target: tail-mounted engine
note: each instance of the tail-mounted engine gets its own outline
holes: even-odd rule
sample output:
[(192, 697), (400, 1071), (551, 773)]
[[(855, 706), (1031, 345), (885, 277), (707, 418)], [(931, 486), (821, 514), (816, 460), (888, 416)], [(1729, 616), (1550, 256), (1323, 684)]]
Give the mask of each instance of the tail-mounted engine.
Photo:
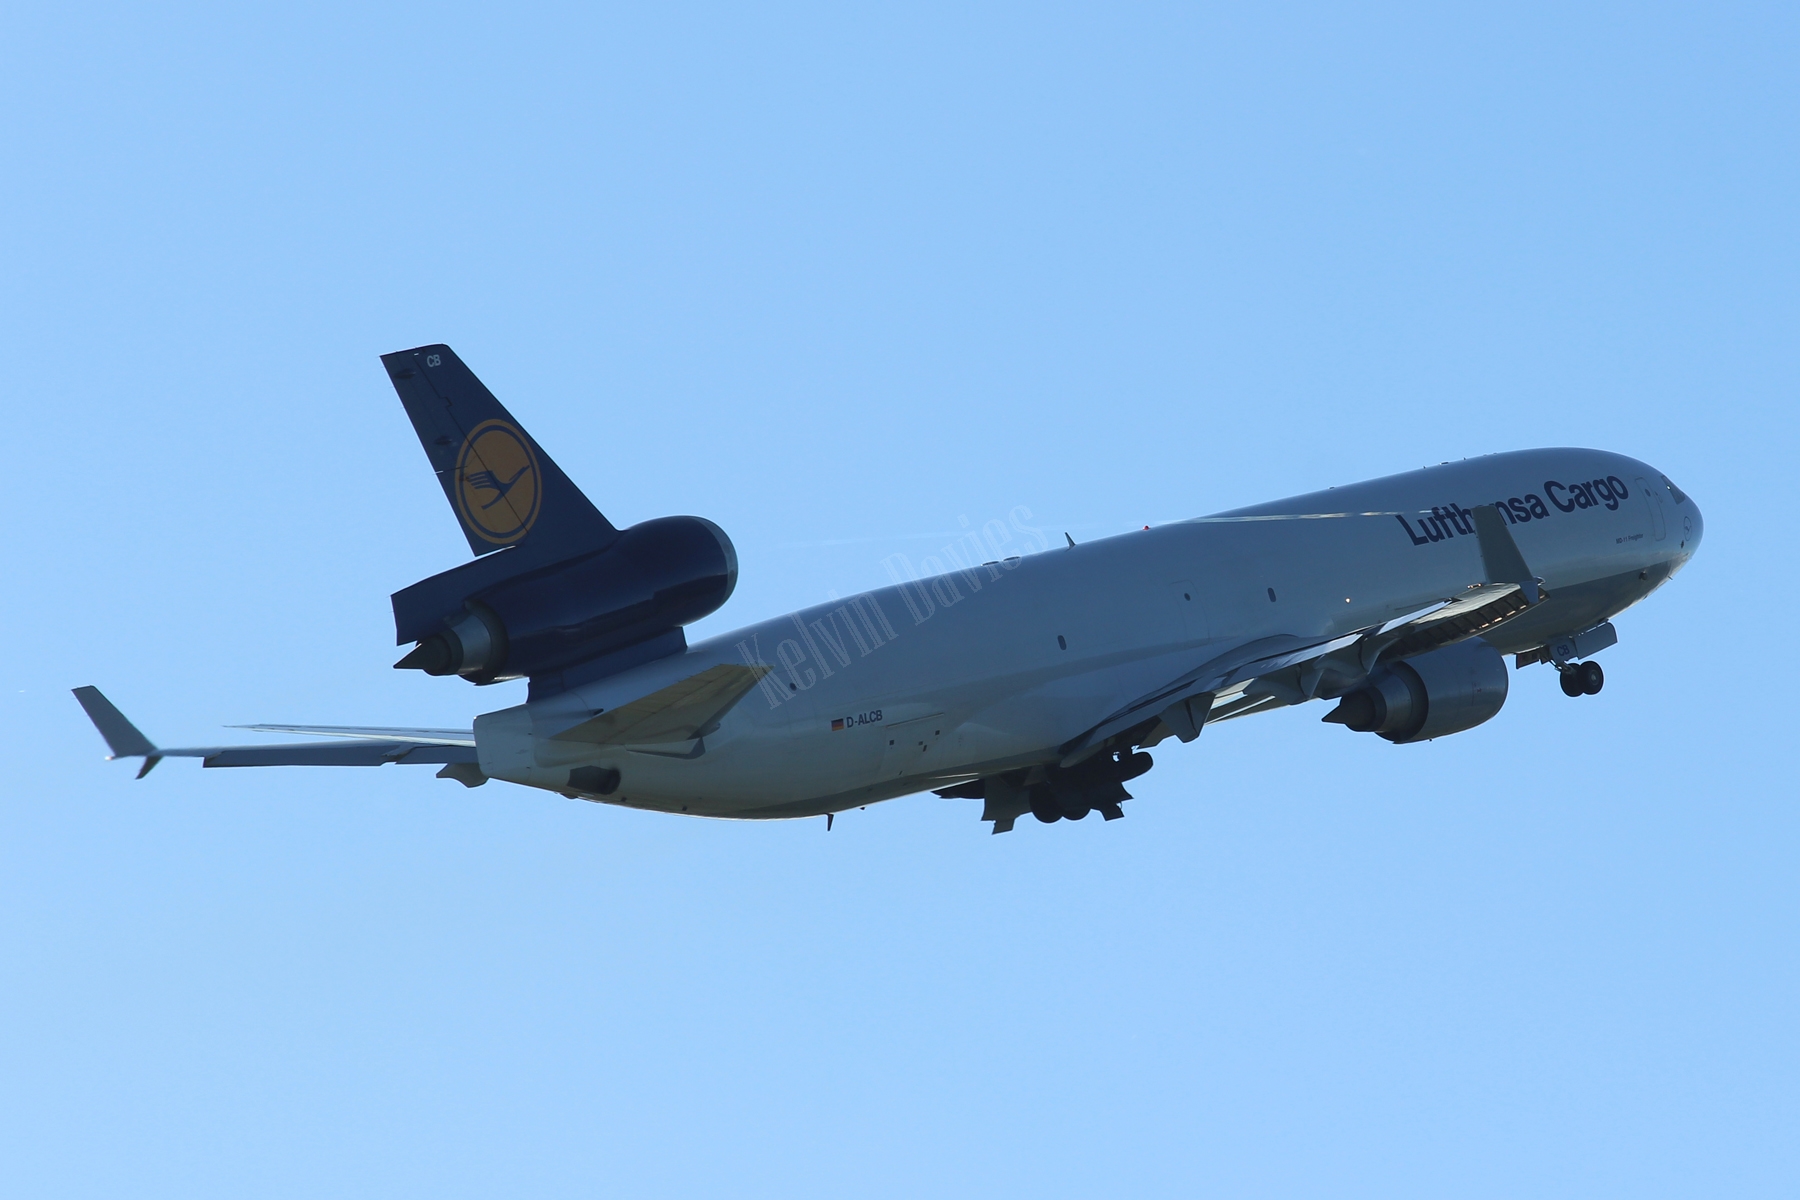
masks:
[(1382, 666), (1360, 688), (1343, 696), (1336, 708), (1322, 719), (1359, 732), (1372, 732), (1394, 743), (1418, 742), (1466, 730), (1487, 721), (1501, 710), (1509, 689), (1504, 657), (1481, 638), (1470, 638), (1440, 649)]
[(486, 683), (529, 675), (534, 698), (685, 649), (682, 627), (720, 608), (734, 589), (738, 567), (733, 546), (721, 528), (697, 516), (666, 517), (620, 530), (611, 523), (448, 346), (437, 343), (383, 356), (384, 365), (476, 559), (392, 595), (398, 644), (418, 643), (395, 667)]
[(735, 550), (723, 529), (700, 517), (670, 517), (647, 521), (622, 531), (603, 549), (540, 566), (509, 562), (511, 552), (485, 557), (416, 584), (393, 596), (399, 638), (419, 643), (395, 667), (486, 683), (578, 667), (653, 643), (664, 653), (677, 648), (662, 645), (680, 638), (680, 628), (717, 610), (730, 597), (738, 577)]

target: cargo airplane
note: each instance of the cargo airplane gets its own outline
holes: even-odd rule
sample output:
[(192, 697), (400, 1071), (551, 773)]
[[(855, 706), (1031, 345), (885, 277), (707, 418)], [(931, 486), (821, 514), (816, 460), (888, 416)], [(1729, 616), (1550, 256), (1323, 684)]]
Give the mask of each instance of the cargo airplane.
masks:
[(475, 557), (392, 595), (401, 668), (478, 684), (528, 679), (527, 702), (477, 716), (470, 730), (253, 725), (251, 729), (326, 737), (310, 743), (164, 748), (151, 743), (94, 687), (75, 693), (116, 757), (143, 759), (140, 778), (165, 757), (199, 757), (205, 766), (430, 764), (468, 788), (498, 779), (589, 801), (724, 819), (823, 816), (922, 791), (979, 801), (996, 834), (1028, 814), (1043, 822), (1121, 817), (1127, 782), (1152, 768), (1152, 746), (1196, 740), (1207, 725), (1322, 699), (1332, 705), (1322, 720), (1402, 746), (1457, 733), (1495, 717), (1509, 693), (1508, 666), (1550, 665), (1568, 697), (1598, 694), (1605, 678), (1593, 655), (1618, 640), (1610, 619), (1664, 585), (1697, 551), (1704, 528), (1698, 506), (1655, 467), (1619, 454), (1578, 448), (1504, 452), (1078, 544), (998, 520), (967, 539), (968, 557), (948, 572), (832, 601), (689, 645), (683, 627), (719, 609), (734, 591), (739, 561), (727, 533), (705, 518), (678, 515), (615, 528), (446, 345), (389, 353), (382, 360)]

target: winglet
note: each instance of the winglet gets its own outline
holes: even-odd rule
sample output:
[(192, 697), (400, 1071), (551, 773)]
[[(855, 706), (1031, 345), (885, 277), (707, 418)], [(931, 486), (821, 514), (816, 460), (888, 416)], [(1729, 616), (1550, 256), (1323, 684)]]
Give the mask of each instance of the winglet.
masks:
[(1523, 591), (1528, 604), (1536, 604), (1541, 598), (1540, 581), (1529, 569), (1497, 508), (1491, 505), (1480, 505), (1471, 510), (1482, 560), (1490, 583), (1517, 583)]
[(137, 777), (141, 779), (162, 759), (157, 749), (95, 686), (73, 688), (74, 695), (107, 743), (113, 759), (125, 757), (142, 757), (146, 760)]

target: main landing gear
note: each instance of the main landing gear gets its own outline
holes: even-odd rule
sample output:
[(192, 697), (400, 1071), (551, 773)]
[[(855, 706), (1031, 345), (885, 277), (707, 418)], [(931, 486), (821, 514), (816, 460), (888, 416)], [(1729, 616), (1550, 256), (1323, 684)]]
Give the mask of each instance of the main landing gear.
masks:
[(1590, 661), (1562, 664), (1559, 669), (1561, 688), (1566, 696), (1597, 695), (1604, 687), (1604, 673), (1598, 662)]
[(1075, 767), (1048, 771), (1044, 782), (1028, 785), (1025, 792), (1031, 814), (1040, 822), (1051, 823), (1061, 820), (1080, 821), (1091, 812), (1099, 812), (1107, 822), (1124, 816), (1118, 802), (1132, 798), (1123, 786), (1123, 781), (1144, 774), (1154, 763), (1148, 753), (1135, 753), (1128, 749), (1119, 752), (1102, 754)]
[(1119, 802), (1132, 798), (1122, 784), (1148, 771), (1154, 765), (1151, 755), (1126, 748), (1104, 751), (1070, 767), (1044, 764), (969, 781), (935, 791), (940, 797), (982, 799), (984, 804), (982, 819), (994, 823), (993, 833), (1011, 832), (1017, 819), (1029, 814), (1041, 822), (1078, 821), (1097, 811), (1108, 822), (1124, 816)]

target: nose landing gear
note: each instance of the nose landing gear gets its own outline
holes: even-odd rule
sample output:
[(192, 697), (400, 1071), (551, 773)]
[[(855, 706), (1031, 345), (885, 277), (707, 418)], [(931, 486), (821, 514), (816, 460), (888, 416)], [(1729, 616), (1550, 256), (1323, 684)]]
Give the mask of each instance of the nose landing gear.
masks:
[(1560, 685), (1565, 695), (1572, 697), (1598, 694), (1604, 686), (1604, 672), (1597, 662), (1591, 660), (1580, 663), (1565, 663), (1559, 669)]

